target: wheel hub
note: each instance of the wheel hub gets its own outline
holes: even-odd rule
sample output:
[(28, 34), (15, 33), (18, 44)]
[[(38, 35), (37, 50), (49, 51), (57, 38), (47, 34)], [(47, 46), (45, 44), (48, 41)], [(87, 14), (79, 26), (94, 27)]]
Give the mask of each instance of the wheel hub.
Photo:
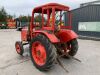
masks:
[(16, 49), (19, 54), (20, 52), (20, 48), (19, 44), (16, 44)]
[(38, 56), (42, 55), (41, 54), (40, 50), (38, 50), (37, 53)]
[(34, 42), (32, 45), (32, 56), (34, 59), (34, 60), (36, 63), (37, 64), (40, 66), (44, 65), (46, 61), (46, 51), (44, 47), (41, 43), (37, 41), (38, 42)]

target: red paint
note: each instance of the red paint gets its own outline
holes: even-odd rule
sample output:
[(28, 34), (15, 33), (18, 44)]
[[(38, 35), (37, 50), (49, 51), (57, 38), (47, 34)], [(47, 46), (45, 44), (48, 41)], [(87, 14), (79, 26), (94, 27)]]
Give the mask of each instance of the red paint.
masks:
[[(59, 4), (55, 3), (50, 3), (48, 4), (34, 8), (33, 13), (32, 11), (32, 16), (30, 26), (28, 35), (31, 36), (30, 40), (37, 36), (39, 34), (43, 34), (44, 35), (53, 43), (66, 42), (75, 38), (77, 38), (77, 34), (71, 30), (67, 30), (67, 29), (71, 29), (72, 28), (71, 23), (71, 18), (72, 16), (70, 12), (68, 16), (69, 20), (68, 21), (69, 25), (67, 26), (60, 26), (60, 30), (61, 29), (58, 33), (56, 37), (54, 32), (55, 30), (55, 12), (58, 11), (68, 11), (69, 13), (69, 8), (70, 7)], [(41, 29), (37, 30), (34, 24), (33, 25), (34, 21), (34, 13), (42, 13), (42, 26)], [(23, 28), (21, 33), (22, 39), (21, 37), (22, 41), (27, 41), (27, 32), (28, 28)], [(47, 20), (47, 24), (48, 25), (44, 26), (44, 16), (43, 15), (46, 14), (48, 15)], [(52, 14), (52, 19), (51, 26), (48, 24), (50, 24), (49, 19), (50, 21), (50, 14)], [(48, 31), (50, 31), (53, 33), (48, 33)]]
[[(69, 11), (69, 7), (67, 6), (62, 5), (60, 4), (54, 3), (50, 3), (45, 5), (44, 5), (34, 8), (33, 13), (32, 11), (32, 15), (30, 27), (30, 31), (31, 39), (33, 38), (32, 35), (32, 34), (34, 27), (34, 23), (33, 25), (34, 19), (34, 13), (42, 13), (42, 29), (45, 30), (52, 30), (54, 33), (55, 27), (55, 11), (56, 11), (60, 10), (58, 11)], [(48, 15), (47, 20), (48, 23), (47, 23), (47, 27), (44, 26), (44, 21), (43, 14), (47, 14)], [(51, 28), (48, 24), (49, 24), (50, 15), (50, 11), (52, 14), (52, 25)], [(49, 10), (50, 8), (52, 11), (52, 12)], [(56, 10), (56, 9), (57, 9), (57, 10)]]
[(69, 19), (68, 23), (71, 28), (68, 29), (72, 29), (71, 25), (72, 27), (72, 14), (69, 10), (68, 17), (69, 15)]
[(76, 33), (71, 30), (67, 30), (63, 29), (64, 30), (61, 30), (56, 34), (58, 38), (59, 38), (61, 42), (67, 42), (73, 39), (78, 37)]
[(42, 8), (46, 9), (49, 8), (53, 7), (60, 8), (62, 11), (62, 9), (65, 10), (69, 10), (69, 7), (67, 6), (56, 3), (49, 3), (47, 4), (34, 8), (33, 12), (36, 13), (41, 13), (42, 12)]
[(16, 49), (17, 53), (20, 53), (21, 49), (19, 44), (16, 44)]
[(34, 60), (39, 66), (43, 66), (45, 64), (47, 56), (46, 58), (46, 51), (43, 45), (38, 41), (37, 41), (33, 43), (32, 46), (32, 56)]
[(21, 32), (21, 40), (23, 41), (27, 41), (27, 36), (28, 28), (26, 27), (24, 27)]
[(72, 26), (68, 25), (70, 26), (62, 26), (59, 28), (64, 29), (72, 29)]
[(45, 31), (41, 30), (39, 31), (33, 31), (36, 33), (45, 35), (52, 43), (57, 43), (61, 41), (52, 33), (49, 33)]

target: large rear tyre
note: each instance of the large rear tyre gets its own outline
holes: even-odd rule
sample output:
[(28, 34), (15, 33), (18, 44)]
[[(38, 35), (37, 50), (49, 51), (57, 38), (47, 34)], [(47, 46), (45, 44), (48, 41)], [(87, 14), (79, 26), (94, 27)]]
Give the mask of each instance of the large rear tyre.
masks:
[(18, 41), (15, 43), (16, 52), (20, 55), (22, 56), (24, 52), (24, 51), (23, 47), (22, 42)]
[(36, 68), (40, 70), (41, 71), (46, 71), (50, 69), (53, 65), (55, 63), (57, 54), (56, 53), (56, 49), (54, 45), (47, 39), (49, 38), (47, 38), (43, 35), (39, 35), (37, 36), (31, 40), (30, 45), (30, 53), (31, 59)]

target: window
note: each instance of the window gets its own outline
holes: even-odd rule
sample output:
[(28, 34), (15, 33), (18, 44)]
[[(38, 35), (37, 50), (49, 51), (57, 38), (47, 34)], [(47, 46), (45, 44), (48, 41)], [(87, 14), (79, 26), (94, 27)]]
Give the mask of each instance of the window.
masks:
[(35, 13), (34, 16), (34, 26), (39, 27), (43, 26), (42, 25), (42, 14), (40, 13)]
[(79, 22), (78, 29), (80, 31), (89, 31), (100, 32), (100, 22)]
[(56, 19), (55, 24), (58, 25), (64, 26), (64, 15), (65, 11), (56, 11), (55, 14), (55, 21)]

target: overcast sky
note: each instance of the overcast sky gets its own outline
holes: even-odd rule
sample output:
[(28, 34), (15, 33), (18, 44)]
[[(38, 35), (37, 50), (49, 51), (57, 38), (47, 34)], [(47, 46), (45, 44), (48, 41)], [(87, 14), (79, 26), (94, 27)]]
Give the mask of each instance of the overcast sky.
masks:
[(6, 9), (7, 13), (11, 14), (12, 15), (16, 14), (17, 16), (22, 15), (29, 15), (27, 14), (31, 15), (32, 10), (34, 7), (48, 3), (54, 2), (66, 5), (70, 6), (71, 10), (72, 9), (78, 8), (81, 3), (89, 2), (92, 1), (96, 1), (94, 0), (0, 0), (0, 7), (2, 7), (2, 6)]

